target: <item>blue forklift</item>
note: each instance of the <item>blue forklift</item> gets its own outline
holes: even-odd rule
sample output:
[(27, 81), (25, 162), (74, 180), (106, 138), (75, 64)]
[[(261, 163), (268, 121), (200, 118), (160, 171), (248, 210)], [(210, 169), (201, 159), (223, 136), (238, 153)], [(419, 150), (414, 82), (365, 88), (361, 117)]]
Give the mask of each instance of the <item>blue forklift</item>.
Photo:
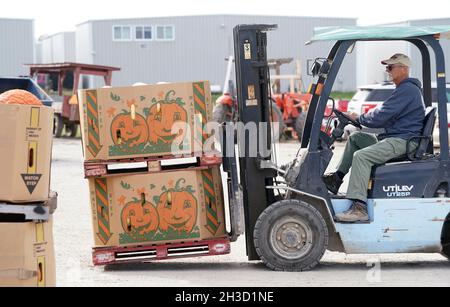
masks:
[[(251, 155), (249, 135), (239, 133), (239, 175), (234, 157), (224, 157), (224, 169), (228, 174), (230, 202), (232, 206), (239, 203), (241, 194), (244, 211), (247, 252), (249, 260), (261, 260), (270, 269), (282, 271), (302, 271), (314, 268), (322, 258), (326, 250), (355, 254), (405, 253), (439, 253), (450, 258), (450, 176), (445, 61), (440, 39), (449, 37), (450, 26), (436, 27), (333, 27), (317, 29), (311, 41), (336, 41), (327, 57), (316, 59), (311, 69), (315, 79), (309, 90), (313, 97), (308, 111), (301, 144), (296, 158), (288, 165), (280, 166), (274, 162), (273, 145), (268, 154)], [(416, 139), (420, 143), (417, 150), (395, 160), (373, 168), (368, 191), (368, 206), (370, 222), (347, 224), (336, 222), (335, 215), (349, 209), (351, 202), (342, 195), (334, 195), (328, 192), (322, 177), (333, 156), (334, 142), (341, 137), (347, 124), (361, 126), (343, 113), (333, 109), (339, 122), (330, 135), (321, 130), (324, 115), (335, 80), (344, 58), (359, 41), (379, 41), (384, 44), (393, 41), (406, 41), (419, 50), (422, 58), (422, 76), (424, 101), (427, 107), (422, 135)], [(239, 119), (242, 124), (270, 122), (270, 112), (269, 69), (267, 65), (267, 31), (276, 29), (276, 25), (238, 25), (234, 29)], [(437, 113), (439, 118), (440, 153), (433, 152), (433, 131)], [(434, 78), (437, 82), (438, 108), (432, 107), (432, 67), (435, 67)], [(266, 131), (258, 131), (257, 140), (271, 145), (271, 133), (269, 124)], [(232, 214), (232, 228), (239, 230)], [(222, 146), (227, 146), (225, 139)]]

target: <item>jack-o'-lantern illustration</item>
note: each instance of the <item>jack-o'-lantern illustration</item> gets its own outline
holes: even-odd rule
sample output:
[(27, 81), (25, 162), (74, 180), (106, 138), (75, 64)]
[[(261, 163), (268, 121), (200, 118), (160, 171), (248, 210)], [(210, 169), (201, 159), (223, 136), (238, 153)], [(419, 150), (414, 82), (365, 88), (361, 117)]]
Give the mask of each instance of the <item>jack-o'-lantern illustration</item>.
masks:
[(193, 194), (194, 192), (191, 186), (184, 188), (180, 188), (180, 183), (185, 181), (184, 179), (180, 179), (176, 184), (175, 189), (171, 189), (162, 194), (159, 198), (159, 202), (157, 206), (157, 210), (160, 218), (159, 229), (162, 231), (174, 230), (180, 233), (184, 232), (191, 233), (197, 221), (197, 216), (198, 206), (197, 201)]
[[(187, 123), (187, 112), (183, 107), (184, 103), (181, 98), (171, 99), (170, 96), (176, 93), (173, 91), (169, 91), (166, 96), (165, 100), (157, 101), (153, 99), (153, 104), (149, 109), (147, 117), (147, 122), (149, 130), (149, 139), (151, 143), (156, 144), (160, 143), (169, 144), (173, 142), (176, 137), (185, 135), (186, 131), (186, 127), (183, 123)], [(176, 123), (180, 125), (175, 132), (171, 131)]]
[(117, 145), (127, 144), (130, 147), (134, 147), (143, 144), (147, 143), (148, 139), (148, 129), (147, 124), (144, 117), (138, 114), (134, 114), (134, 120), (131, 113), (125, 112), (124, 113), (117, 115), (113, 120), (111, 124), (111, 131), (113, 142)]
[(135, 239), (150, 233), (154, 232), (158, 229), (159, 221), (158, 213), (155, 207), (151, 203), (144, 201), (133, 201), (126, 204), (123, 209), (121, 214), (121, 218), (122, 226), (126, 233)]

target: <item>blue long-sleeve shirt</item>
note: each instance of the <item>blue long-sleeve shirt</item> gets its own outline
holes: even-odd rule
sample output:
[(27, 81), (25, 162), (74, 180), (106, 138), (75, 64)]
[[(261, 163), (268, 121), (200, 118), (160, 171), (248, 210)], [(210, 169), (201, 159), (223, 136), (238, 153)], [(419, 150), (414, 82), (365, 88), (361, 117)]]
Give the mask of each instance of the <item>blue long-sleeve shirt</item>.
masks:
[(379, 140), (390, 137), (397, 137), (407, 140), (411, 137), (421, 135), (422, 131), (425, 114), (425, 107), (422, 94), (421, 84), (419, 80), (412, 78), (407, 78), (400, 83), (389, 98), (380, 106), (359, 117), (358, 120), (362, 125), (371, 128), (385, 128), (385, 133), (378, 135)]

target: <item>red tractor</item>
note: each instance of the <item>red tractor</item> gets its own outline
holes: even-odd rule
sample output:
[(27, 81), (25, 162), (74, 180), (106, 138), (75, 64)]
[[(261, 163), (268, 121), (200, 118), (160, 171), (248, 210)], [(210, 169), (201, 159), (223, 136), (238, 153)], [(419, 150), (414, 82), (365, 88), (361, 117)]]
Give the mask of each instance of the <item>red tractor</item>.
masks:
[[(280, 94), (272, 94), (271, 98), (272, 104), (272, 112), (271, 117), (273, 123), (278, 123), (279, 127), (279, 138), (283, 136), (288, 139), (294, 138), (300, 141), (302, 136), (306, 118), (312, 95), (308, 93), (304, 94), (296, 93), (284, 93)], [(236, 96), (226, 93), (217, 98), (213, 113), (213, 117), (216, 122), (221, 122), (230, 121), (234, 122), (238, 121), (237, 114)], [(330, 99), (325, 112), (325, 117), (322, 126), (322, 130), (329, 134), (337, 124), (337, 120), (332, 113), (333, 108), (343, 112), (347, 112), (348, 105), (349, 101), (340, 99), (336, 101)]]
[(283, 134), (290, 138), (296, 138), (300, 141), (303, 132), (303, 128), (306, 120), (306, 115), (312, 95), (311, 94), (289, 93), (283, 93), (279, 94), (275, 94), (271, 96), (272, 101), (276, 106), (282, 115), (283, 127)]
[[(281, 80), (289, 80), (291, 90), (296, 88), (295, 83), (301, 81), (299, 64), (297, 64), (297, 74), (293, 75), (280, 75), (280, 66), (291, 62), (293, 58), (277, 59), (269, 60), (269, 67), (275, 70), (276, 74), (270, 77), (274, 80), (272, 91), (273, 93), (270, 98), (272, 102), (271, 107), (271, 113), (272, 123), (277, 123), (279, 132), (278, 137), (294, 138), (301, 139), (307, 111), (312, 95), (308, 94), (302, 94), (295, 92), (280, 93), (280, 84)], [(213, 113), (213, 117), (216, 122), (233, 121), (237, 121), (237, 112), (236, 97), (234, 93), (234, 84), (231, 77), (233, 68), (232, 66), (234, 61), (232, 55), (228, 59), (228, 66), (224, 88), (224, 94), (217, 99)]]
[[(310, 94), (288, 93), (281, 94), (275, 94), (271, 96), (272, 104), (272, 108), (271, 112), (272, 123), (277, 123), (279, 126), (279, 137), (284, 136), (287, 138), (296, 138), (301, 141), (302, 133), (311, 96)], [(236, 122), (237, 109), (236, 100), (237, 98), (226, 92), (217, 99), (213, 113), (213, 117), (216, 122), (220, 122), (231, 121)]]

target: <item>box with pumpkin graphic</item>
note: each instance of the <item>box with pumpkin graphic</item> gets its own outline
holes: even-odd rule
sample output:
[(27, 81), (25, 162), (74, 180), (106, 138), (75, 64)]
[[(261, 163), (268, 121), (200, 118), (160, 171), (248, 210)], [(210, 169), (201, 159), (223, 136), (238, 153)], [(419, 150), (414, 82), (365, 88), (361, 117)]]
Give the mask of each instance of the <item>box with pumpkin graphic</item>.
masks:
[(219, 167), (214, 167), (201, 170), (185, 170), (172, 172), (102, 178), (90, 178), (89, 181), (92, 210), (95, 247), (127, 246), (161, 244), (173, 242), (187, 242), (226, 236), (222, 183)]
[(56, 272), (53, 239), (52, 219), (47, 222), (0, 222), (0, 247), (0, 287), (56, 287)]
[(174, 83), (127, 87), (103, 88), (92, 90), (80, 90), (78, 94), (80, 108), (84, 155), (85, 160), (106, 160), (127, 158), (161, 156), (188, 154), (202, 152), (207, 137), (204, 125), (212, 118), (212, 108), (210, 88), (209, 82)]

